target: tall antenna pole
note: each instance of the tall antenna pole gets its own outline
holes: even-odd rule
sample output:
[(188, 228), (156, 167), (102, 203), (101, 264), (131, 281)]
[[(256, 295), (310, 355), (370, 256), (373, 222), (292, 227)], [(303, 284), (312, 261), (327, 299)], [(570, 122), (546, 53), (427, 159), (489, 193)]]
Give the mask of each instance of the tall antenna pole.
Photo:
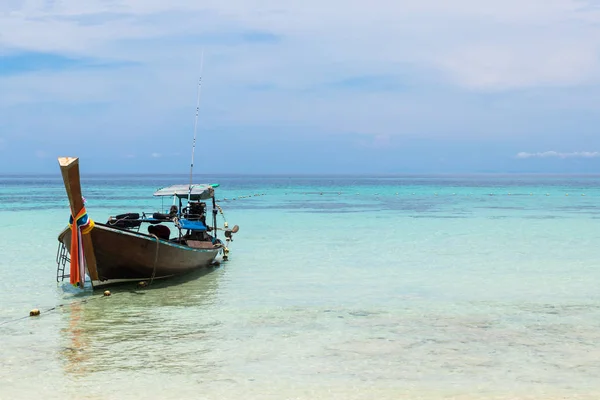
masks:
[(203, 58), (204, 50), (202, 50), (200, 70), (200, 75), (198, 83), (197, 100), (197, 104), (195, 118), (194, 131), (192, 151), (192, 154), (190, 170), (190, 180), (188, 198), (188, 202), (190, 201), (193, 181), (193, 172), (195, 149), (196, 143), (197, 127), (199, 111), (200, 102), (201, 86), (202, 80), (203, 62)]

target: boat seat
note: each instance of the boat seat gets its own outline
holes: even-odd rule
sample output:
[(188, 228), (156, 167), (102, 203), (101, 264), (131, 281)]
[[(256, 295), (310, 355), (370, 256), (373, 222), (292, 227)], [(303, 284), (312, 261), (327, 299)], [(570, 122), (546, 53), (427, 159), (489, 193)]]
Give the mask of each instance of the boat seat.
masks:
[(195, 231), (207, 231), (207, 228), (202, 222), (198, 221), (192, 221), (185, 219), (180, 219), (179, 221), (179, 225), (181, 229), (183, 229)]
[(155, 235), (159, 238), (161, 239), (168, 240), (170, 236), (170, 230), (167, 226), (163, 225), (150, 225), (148, 228), (148, 232)]

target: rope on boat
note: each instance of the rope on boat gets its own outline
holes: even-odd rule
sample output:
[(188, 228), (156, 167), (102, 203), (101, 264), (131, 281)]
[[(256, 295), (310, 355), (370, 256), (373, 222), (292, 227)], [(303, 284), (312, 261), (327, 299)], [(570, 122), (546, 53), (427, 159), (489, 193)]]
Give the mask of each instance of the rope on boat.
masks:
[[(231, 236), (227, 236), (227, 234), (225, 234), (226, 240), (226, 244), (222, 245), (223, 251), (223, 261), (227, 261), (228, 260), (229, 248), (231, 241)], [(215, 205), (224, 220), (224, 230), (228, 230), (228, 223), (226, 218), (222, 209), (218, 203), (215, 203)]]
[(150, 279), (149, 285), (152, 284), (153, 281), (155, 277), (156, 271), (157, 262), (158, 258), (159, 250), (159, 238), (154, 234), (150, 234), (155, 238), (156, 242), (156, 247), (155, 258), (153, 267), (153, 271), (152, 275)]
[(221, 207), (219, 206), (221, 205), (216, 204), (215, 205), (219, 212), (222, 216), (225, 221), (225, 224), (227, 224), (227, 220)]

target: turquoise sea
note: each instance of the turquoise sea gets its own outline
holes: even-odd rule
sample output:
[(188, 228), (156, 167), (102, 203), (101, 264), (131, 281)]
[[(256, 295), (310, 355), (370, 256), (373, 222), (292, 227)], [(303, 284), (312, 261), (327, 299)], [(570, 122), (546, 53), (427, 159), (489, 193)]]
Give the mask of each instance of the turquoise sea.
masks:
[[(218, 198), (230, 225), (241, 226), (231, 246), (230, 260), (219, 267), (140, 290), (130, 285), (111, 289), (112, 296), (76, 290), (56, 281), (57, 235), (66, 225), (70, 213), (59, 173), (46, 176), (0, 176), (0, 399), (549, 399), (600, 399), (600, 176), (483, 175), (461, 176), (196, 176), (198, 183), (219, 183)], [(89, 215), (98, 222), (123, 212), (160, 211), (162, 203), (151, 194), (161, 186), (187, 182), (186, 176), (91, 175), (81, 181)], [(39, 317), (28, 317), (34, 307), (42, 311)]]

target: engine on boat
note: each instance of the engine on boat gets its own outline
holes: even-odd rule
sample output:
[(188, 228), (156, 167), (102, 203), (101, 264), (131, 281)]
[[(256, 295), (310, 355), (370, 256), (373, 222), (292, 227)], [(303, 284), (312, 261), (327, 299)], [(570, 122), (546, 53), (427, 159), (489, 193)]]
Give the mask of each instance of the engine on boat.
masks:
[(206, 213), (207, 208), (206, 203), (202, 202), (190, 202), (187, 207), (183, 208), (184, 218), (185, 218), (191, 221), (203, 221), (204, 224)]

